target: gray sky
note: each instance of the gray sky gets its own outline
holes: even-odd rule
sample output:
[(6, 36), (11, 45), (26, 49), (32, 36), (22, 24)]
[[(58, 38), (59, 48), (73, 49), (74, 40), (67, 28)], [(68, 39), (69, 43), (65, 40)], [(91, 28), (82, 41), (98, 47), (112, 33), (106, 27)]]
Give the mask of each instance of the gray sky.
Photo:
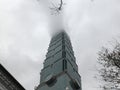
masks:
[[(40, 0), (39, 4), (36, 0), (0, 0), (0, 61), (9, 72), (28, 90), (33, 90), (34, 86), (37, 86), (40, 80), (39, 77), (40, 77), (39, 73), (43, 66), (43, 63), (51, 37), (49, 29), (49, 19), (50, 19), (45, 9), (45, 3), (49, 1), (47, 0)], [(79, 72), (82, 78), (82, 86), (83, 90), (99, 90), (98, 81), (92, 77), (97, 73), (96, 70), (97, 53), (103, 45), (107, 46), (108, 42), (113, 40), (113, 38), (115, 38), (119, 37), (120, 31), (120, 0), (69, 0), (65, 0), (66, 4), (64, 10), (64, 14), (63, 14), (65, 30), (67, 31), (70, 36), (73, 47), (75, 54), (78, 66), (79, 66)]]

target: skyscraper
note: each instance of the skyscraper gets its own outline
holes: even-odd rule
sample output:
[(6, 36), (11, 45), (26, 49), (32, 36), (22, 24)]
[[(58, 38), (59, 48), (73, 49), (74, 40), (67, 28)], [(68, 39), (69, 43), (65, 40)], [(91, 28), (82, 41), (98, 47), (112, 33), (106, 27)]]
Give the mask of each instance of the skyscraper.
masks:
[(67, 34), (65, 31), (63, 31), (54, 36), (53, 37), (51, 40), (48, 50), (47, 55), (46, 53), (46, 58), (44, 62), (44, 66), (42, 70), (41, 71), (40, 83), (38, 87), (37, 86), (36, 90), (81, 90), (81, 77), (78, 72), (78, 67), (76, 63), (76, 61), (72, 47), (69, 36)]

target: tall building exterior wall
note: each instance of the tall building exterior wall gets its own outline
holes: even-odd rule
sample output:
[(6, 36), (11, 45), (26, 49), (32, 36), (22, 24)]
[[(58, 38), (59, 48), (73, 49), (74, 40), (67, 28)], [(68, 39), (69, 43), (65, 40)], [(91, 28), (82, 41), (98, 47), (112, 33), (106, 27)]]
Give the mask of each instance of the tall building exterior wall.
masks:
[(68, 36), (65, 31), (61, 32), (52, 38), (49, 46), (48, 51), (46, 55), (46, 58), (44, 62), (44, 66), (42, 70), (41, 71), (40, 83), (38, 87), (37, 86), (36, 90), (81, 90), (81, 77), (78, 72), (78, 67), (76, 63), (76, 58), (75, 60), (74, 54), (71, 43), (69, 36)]
[(13, 76), (0, 64), (0, 90), (25, 90)]

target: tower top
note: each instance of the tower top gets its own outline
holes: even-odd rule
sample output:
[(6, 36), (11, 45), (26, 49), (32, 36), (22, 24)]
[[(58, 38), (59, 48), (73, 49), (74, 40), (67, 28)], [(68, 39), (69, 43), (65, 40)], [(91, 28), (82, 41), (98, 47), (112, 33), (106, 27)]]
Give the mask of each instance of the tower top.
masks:
[(61, 34), (63, 34), (67, 36), (68, 37), (69, 37), (67, 33), (64, 29), (60, 30), (59, 30), (56, 32), (55, 33), (52, 37), (51, 42), (52, 40), (53, 39), (54, 39)]
[(81, 78), (78, 72), (78, 67), (76, 63), (76, 58), (75, 60), (74, 54), (70, 40), (69, 36), (67, 34), (63, 29), (62, 31), (53, 36), (50, 43), (47, 54), (46, 53), (46, 58), (44, 62), (44, 67), (41, 71), (41, 77), (40, 84), (36, 90), (81, 90)]

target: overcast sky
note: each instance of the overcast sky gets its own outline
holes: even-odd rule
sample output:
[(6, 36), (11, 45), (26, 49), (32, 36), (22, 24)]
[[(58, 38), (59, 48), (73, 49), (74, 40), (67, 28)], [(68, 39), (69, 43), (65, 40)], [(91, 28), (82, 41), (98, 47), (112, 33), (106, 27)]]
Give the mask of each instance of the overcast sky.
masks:
[[(43, 63), (51, 37), (49, 24), (49, 20), (50, 18), (46, 11), (45, 7), (48, 0), (39, 0), (39, 2), (36, 0), (0, 0), (0, 62), (25, 88), (27, 90), (33, 90), (35, 86), (39, 85), (40, 77), (40, 72), (43, 66)], [(66, 4), (64, 6), (64, 12), (63, 14), (65, 30), (67, 31), (71, 39), (77, 62), (79, 68), (79, 72), (82, 78), (82, 89), (85, 90), (99, 90), (98, 80), (94, 79), (94, 75), (98, 72), (96, 70), (97, 58), (97, 54), (99, 50), (100, 50), (102, 46), (108, 46), (106, 45), (115, 38), (119, 37), (120, 31), (120, 0), (64, 0)]]

